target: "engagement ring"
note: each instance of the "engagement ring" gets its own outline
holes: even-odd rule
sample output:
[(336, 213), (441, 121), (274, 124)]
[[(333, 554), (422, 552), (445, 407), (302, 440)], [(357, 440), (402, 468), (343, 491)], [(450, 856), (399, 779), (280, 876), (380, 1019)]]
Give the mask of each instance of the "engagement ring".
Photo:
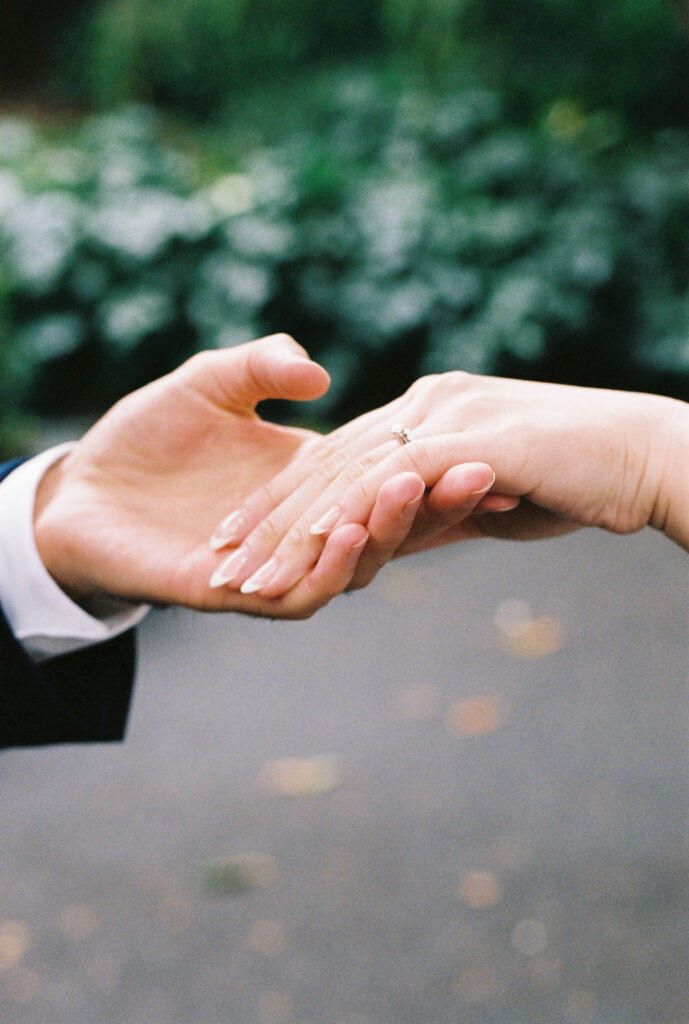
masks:
[(408, 429), (401, 424), (396, 424), (391, 427), (391, 433), (397, 437), (401, 444), (405, 445), (411, 442), (412, 436)]

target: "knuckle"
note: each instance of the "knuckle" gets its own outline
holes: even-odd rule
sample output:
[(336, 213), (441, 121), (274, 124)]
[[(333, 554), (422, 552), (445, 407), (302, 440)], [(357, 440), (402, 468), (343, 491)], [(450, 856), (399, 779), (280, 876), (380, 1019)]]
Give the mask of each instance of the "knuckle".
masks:
[(471, 374), (461, 370), (454, 370), (437, 376), (434, 382), (432, 390), (435, 397), (440, 399), (449, 397), (464, 396), (466, 392), (471, 390), (473, 378)]
[(269, 348), (278, 348), (282, 349), (286, 348), (299, 355), (307, 355), (306, 350), (289, 334), (285, 332), (278, 332), (262, 339), (256, 345), (262, 349)]
[(346, 489), (360, 481), (365, 468), (365, 464), (362, 456), (344, 466), (340, 474), (339, 480)]
[(426, 395), (433, 386), (433, 383), (442, 375), (436, 374), (427, 374), (414, 381), (407, 390), (406, 394), (410, 397), (417, 398)]
[(459, 370), (453, 370), (444, 373), (428, 374), (421, 377), (412, 384), (406, 393), (406, 397), (421, 405), (424, 410), (432, 404), (451, 398), (455, 400), (462, 397), (472, 386), (473, 376), (465, 371)]
[(284, 498), (284, 494), (276, 479), (272, 478), (265, 482), (260, 489), (256, 491), (247, 498), (244, 503), (244, 507), (247, 511), (260, 516), (262, 510), (265, 515), (278, 506)]
[(354, 507), (361, 505), (367, 505), (372, 498), (368, 484), (365, 478), (358, 474), (353, 474), (351, 479), (347, 483), (346, 489), (348, 493), (349, 503)]
[(292, 525), (285, 536), (285, 543), (299, 550), (305, 550), (312, 545), (314, 539), (304, 523), (299, 522)]
[(331, 442), (326, 442), (323, 446), (319, 455), (320, 463), (314, 473), (315, 480), (322, 486), (329, 484), (342, 473), (346, 473), (352, 464), (351, 460), (347, 452), (340, 448), (334, 447)]
[(373, 449), (363, 453), (356, 458), (352, 463), (353, 467), (359, 474), (367, 472), (379, 464), (384, 457), (386, 457), (389, 451), (389, 441), (383, 449)]
[(262, 339), (263, 342), (270, 342), (282, 344), (287, 344), (294, 347), (301, 348), (293, 337), (286, 332), (276, 332), (276, 333), (266, 338)]
[(387, 453), (387, 451), (379, 451), (375, 449), (371, 451), (362, 453), (355, 458), (349, 461), (342, 471), (341, 475), (346, 485), (351, 485), (359, 481), (372, 469), (380, 463)]
[(252, 548), (257, 547), (274, 549), (285, 535), (285, 528), (281, 522), (269, 516), (259, 524), (253, 531), (251, 535), (251, 544)]
[(247, 351), (245, 365), (245, 372), (248, 381), (253, 390), (257, 392), (261, 390), (265, 382), (265, 349), (259, 345), (249, 345)]
[(208, 350), (202, 350), (189, 357), (179, 368), (179, 373), (184, 376), (194, 377), (207, 371), (211, 366), (217, 356), (215, 352)]
[(318, 434), (314, 436), (309, 434), (302, 444), (299, 451), (300, 460), (304, 463), (309, 475), (318, 475), (326, 466), (331, 456), (334, 446), (330, 438)]
[(463, 370), (454, 370), (441, 375), (455, 387), (463, 388), (469, 386), (475, 379), (475, 375)]
[(376, 457), (371, 453), (366, 453), (346, 462), (341, 468), (337, 476), (337, 485), (341, 493), (354, 487), (354, 499), (365, 498), (368, 492), (364, 479), (368, 471), (380, 462), (380, 456)]
[(403, 464), (404, 470), (416, 473), (428, 484), (430, 476), (433, 476), (433, 466), (434, 462), (426, 445), (420, 444), (418, 445), (407, 445), (400, 453), (400, 457)]

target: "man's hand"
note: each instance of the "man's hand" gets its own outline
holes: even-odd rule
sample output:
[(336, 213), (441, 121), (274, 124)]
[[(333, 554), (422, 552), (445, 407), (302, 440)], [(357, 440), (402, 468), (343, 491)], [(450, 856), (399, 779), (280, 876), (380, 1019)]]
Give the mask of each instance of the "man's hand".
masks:
[[(290, 337), (278, 335), (242, 347), (197, 355), (171, 374), (126, 397), (108, 412), (41, 481), (35, 506), (35, 534), (38, 551), (51, 575), (72, 598), (84, 604), (105, 593), (138, 602), (177, 603), (205, 610), (233, 610), (284, 617), (306, 617), (348, 585), (369, 534), (361, 524), (349, 524), (331, 535), (320, 564), (283, 598), (274, 601), (209, 586), (209, 580), (226, 554), (214, 553), (207, 540), (223, 514), (282, 470), (318, 435), (261, 421), (254, 409), (265, 398), (308, 400), (321, 396), (329, 386), (329, 377)], [(389, 526), (395, 529), (393, 514), (380, 523), (381, 539)]]

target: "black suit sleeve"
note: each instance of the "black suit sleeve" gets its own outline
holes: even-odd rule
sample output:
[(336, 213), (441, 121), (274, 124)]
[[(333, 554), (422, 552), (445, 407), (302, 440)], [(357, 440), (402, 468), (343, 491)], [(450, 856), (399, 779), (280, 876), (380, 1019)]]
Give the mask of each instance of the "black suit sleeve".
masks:
[[(0, 607), (0, 747), (24, 746), (95, 741), (117, 741), (124, 736), (135, 671), (135, 640), (133, 630), (103, 643), (35, 664), (14, 636)], [(0, 481), (19, 464), (21, 459), (0, 467)]]
[(124, 735), (132, 690), (135, 665), (135, 643), (133, 630), (103, 643), (35, 664), (14, 637), (0, 609), (0, 747), (121, 740)]

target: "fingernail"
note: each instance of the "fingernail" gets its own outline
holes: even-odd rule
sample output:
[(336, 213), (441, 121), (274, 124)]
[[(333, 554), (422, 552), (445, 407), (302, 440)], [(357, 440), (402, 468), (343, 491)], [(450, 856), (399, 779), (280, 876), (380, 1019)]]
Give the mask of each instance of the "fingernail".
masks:
[(417, 494), (404, 505), (400, 512), (400, 517), (404, 522), (414, 518), (419, 507), (419, 503), (425, 492), (425, 486), (422, 480), (419, 483)]
[(520, 502), (520, 498), (515, 495), (513, 502), (497, 508), (492, 509), (488, 510), (493, 513), (501, 513), (505, 512), (512, 511), (519, 506)]
[(479, 486), (478, 488), (469, 492), (470, 496), (481, 495), (486, 493), (492, 487), (495, 482), (496, 476), (493, 471), (490, 480), (484, 485)]
[(209, 542), (209, 544), (212, 550), (218, 550), (230, 543), (238, 539), (243, 533), (247, 525), (246, 516), (242, 510), (237, 510), (224, 519), (215, 531)]
[(310, 527), (310, 533), (313, 535), (321, 535), (326, 533), (332, 529), (338, 521), (341, 515), (341, 510), (339, 506), (335, 506), (328, 511)]
[(265, 563), (251, 576), (241, 585), (240, 592), (243, 594), (251, 594), (256, 592), (265, 587), (275, 574), (278, 567), (277, 559), (272, 558)]
[(216, 588), (224, 585), (236, 578), (247, 563), (249, 556), (248, 550), (242, 547), (230, 555), (218, 568), (212, 576), (209, 584), (211, 588)]
[(350, 548), (347, 557), (347, 563), (350, 565), (354, 564), (358, 561), (361, 552), (368, 542), (369, 538), (367, 534), (366, 536)]

